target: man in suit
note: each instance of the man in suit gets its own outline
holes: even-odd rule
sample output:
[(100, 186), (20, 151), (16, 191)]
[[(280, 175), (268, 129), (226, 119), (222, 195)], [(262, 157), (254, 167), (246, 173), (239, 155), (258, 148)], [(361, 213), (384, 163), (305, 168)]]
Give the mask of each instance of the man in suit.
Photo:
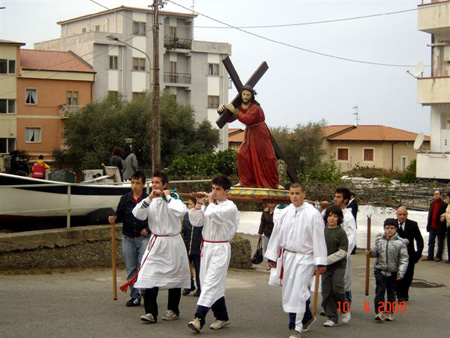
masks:
[[(417, 223), (415, 221), (408, 219), (408, 212), (405, 206), (401, 206), (397, 209), (398, 233), (399, 236), (408, 240), (407, 247), (409, 258), (409, 262), (407, 270), (403, 279), (397, 281), (397, 295), (398, 301), (409, 301), (409, 296), (408, 292), (413, 279), (415, 265), (421, 257), (424, 246), (424, 242)], [(417, 250), (414, 249), (416, 245)]]
[(445, 221), (440, 221), (440, 217), (445, 211), (448, 204), (443, 201), (441, 193), (438, 189), (434, 191), (433, 201), (430, 205), (426, 230), (429, 232), (428, 251), (428, 256), (423, 259), (425, 261), (429, 261), (433, 260), (435, 243), (437, 236), (437, 249), (436, 256), (433, 261), (440, 262), (442, 259), (443, 248), (446, 229), (446, 225)]

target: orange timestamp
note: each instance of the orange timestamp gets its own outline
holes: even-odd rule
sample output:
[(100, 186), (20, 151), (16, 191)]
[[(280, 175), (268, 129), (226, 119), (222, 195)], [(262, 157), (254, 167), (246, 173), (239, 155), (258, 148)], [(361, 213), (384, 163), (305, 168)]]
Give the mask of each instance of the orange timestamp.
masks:
[[(392, 302), (386, 301), (388, 302), (379, 302), (376, 313), (406, 313), (406, 301), (397, 302), (397, 301)], [(338, 301), (338, 309), (339, 313), (348, 313), (350, 310), (350, 303), (347, 301), (342, 302)], [(366, 313), (371, 312), (369, 301), (365, 301), (363, 306)]]

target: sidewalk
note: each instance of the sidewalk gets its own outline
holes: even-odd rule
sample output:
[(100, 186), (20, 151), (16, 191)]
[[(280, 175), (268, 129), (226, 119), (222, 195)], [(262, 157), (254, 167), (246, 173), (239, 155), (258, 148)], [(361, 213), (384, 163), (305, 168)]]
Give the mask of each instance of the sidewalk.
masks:
[[(0, 334), (1, 338), (14, 337), (126, 337), (237, 337), (260, 337), (287, 338), (289, 334), (287, 327), (287, 315), (282, 312), (281, 301), (281, 289), (267, 285), (268, 274), (265, 270), (266, 264), (262, 264), (251, 270), (229, 270), (226, 299), (232, 325), (218, 331), (209, 330), (209, 325), (213, 320), (212, 313), (208, 313), (207, 324), (199, 336), (187, 327), (195, 311), (197, 298), (192, 296), (182, 297), (180, 306), (181, 314), (179, 321), (169, 322), (159, 321), (154, 325), (143, 325), (139, 319), (144, 312), (144, 307), (126, 308), (125, 303), (129, 298), (128, 294), (119, 292), (117, 301), (112, 300), (112, 274), (111, 269), (45, 274), (21, 275), (0, 275)], [(366, 313), (363, 308), (366, 300), (372, 311), (375, 284), (371, 268), (370, 296), (364, 297), (365, 255), (360, 251), (353, 257), (353, 293), (352, 318), (349, 324), (331, 328), (323, 327), (324, 317), (319, 317), (308, 332), (301, 337), (314, 338), (329, 336), (334, 338), (367, 337), (417, 338), (421, 337), (446, 338), (450, 329), (450, 264), (419, 261), (414, 278), (446, 286), (433, 288), (412, 288), (405, 314), (397, 314), (394, 321), (378, 323), (373, 320), (374, 312)], [(161, 291), (159, 295), (159, 309), (161, 318), (167, 303), (167, 291)], [(125, 281), (125, 271), (118, 270), (118, 285)], [(244, 236), (252, 242), (252, 253), (256, 246), (257, 236)]]

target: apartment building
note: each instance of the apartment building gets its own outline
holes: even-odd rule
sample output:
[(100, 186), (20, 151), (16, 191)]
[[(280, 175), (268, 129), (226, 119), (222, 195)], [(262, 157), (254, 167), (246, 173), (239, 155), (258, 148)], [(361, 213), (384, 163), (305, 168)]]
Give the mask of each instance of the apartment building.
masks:
[[(154, 14), (153, 10), (122, 6), (116, 8), (64, 21), (58, 22), (61, 27), (61, 38), (35, 44), (35, 49), (44, 50), (73, 51), (89, 63), (98, 74), (94, 85), (95, 100), (101, 100), (107, 96), (120, 94), (130, 101), (145, 91), (152, 91), (153, 77), (153, 36)], [(217, 111), (218, 105), (228, 101), (228, 75), (220, 60), (231, 54), (231, 46), (227, 43), (222, 43), (194, 40), (194, 20), (197, 15), (191, 14), (159, 11), (159, 74), (161, 91), (172, 93), (178, 102), (193, 106), (197, 123), (207, 119), (216, 127)], [(220, 133), (219, 151), (226, 149), (228, 144), (227, 126)]]
[(430, 151), (420, 151), (417, 155), (417, 177), (433, 179), (443, 179), (450, 180), (450, 1), (446, 0), (433, 0), (431, 1), (424, 1), (418, 7), (418, 29), (423, 32), (430, 34), (431, 70), (431, 75), (424, 77), (418, 77), (418, 102), (425, 106), (430, 106), (431, 114), (430, 118), (431, 128), (430, 136), (431, 136)]

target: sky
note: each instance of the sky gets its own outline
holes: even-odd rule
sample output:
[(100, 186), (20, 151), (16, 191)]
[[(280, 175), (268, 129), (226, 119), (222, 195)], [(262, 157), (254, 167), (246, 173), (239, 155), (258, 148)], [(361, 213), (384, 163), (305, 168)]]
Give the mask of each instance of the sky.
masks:
[[(264, 110), (268, 127), (285, 127), (294, 128), (299, 124), (305, 124), (323, 119), (330, 125), (356, 123), (357, 111), (360, 125), (383, 125), (429, 135), (430, 131), (430, 109), (417, 103), (417, 80), (406, 71), (414, 72), (416, 65), (421, 61), (425, 63), (424, 76), (430, 76), (430, 35), (417, 30), (417, 6), (424, 1), (401, 0), (395, 1), (371, 0), (338, 1), (304, 0), (169, 0), (162, 10), (178, 12), (196, 11), (194, 35), (195, 40), (226, 42), (232, 45), (231, 59), (242, 81), (246, 80), (264, 60), (270, 68), (256, 86), (257, 98)], [(56, 22), (121, 6), (146, 8), (154, 1), (132, 0), (42, 0), (0, 0), (0, 27), (0, 38), (27, 43), (23, 48), (33, 48), (35, 43), (60, 37), (60, 27)], [(236, 89), (232, 88), (229, 93), (230, 100), (236, 95)], [(231, 127), (241, 127), (235, 121)]]

